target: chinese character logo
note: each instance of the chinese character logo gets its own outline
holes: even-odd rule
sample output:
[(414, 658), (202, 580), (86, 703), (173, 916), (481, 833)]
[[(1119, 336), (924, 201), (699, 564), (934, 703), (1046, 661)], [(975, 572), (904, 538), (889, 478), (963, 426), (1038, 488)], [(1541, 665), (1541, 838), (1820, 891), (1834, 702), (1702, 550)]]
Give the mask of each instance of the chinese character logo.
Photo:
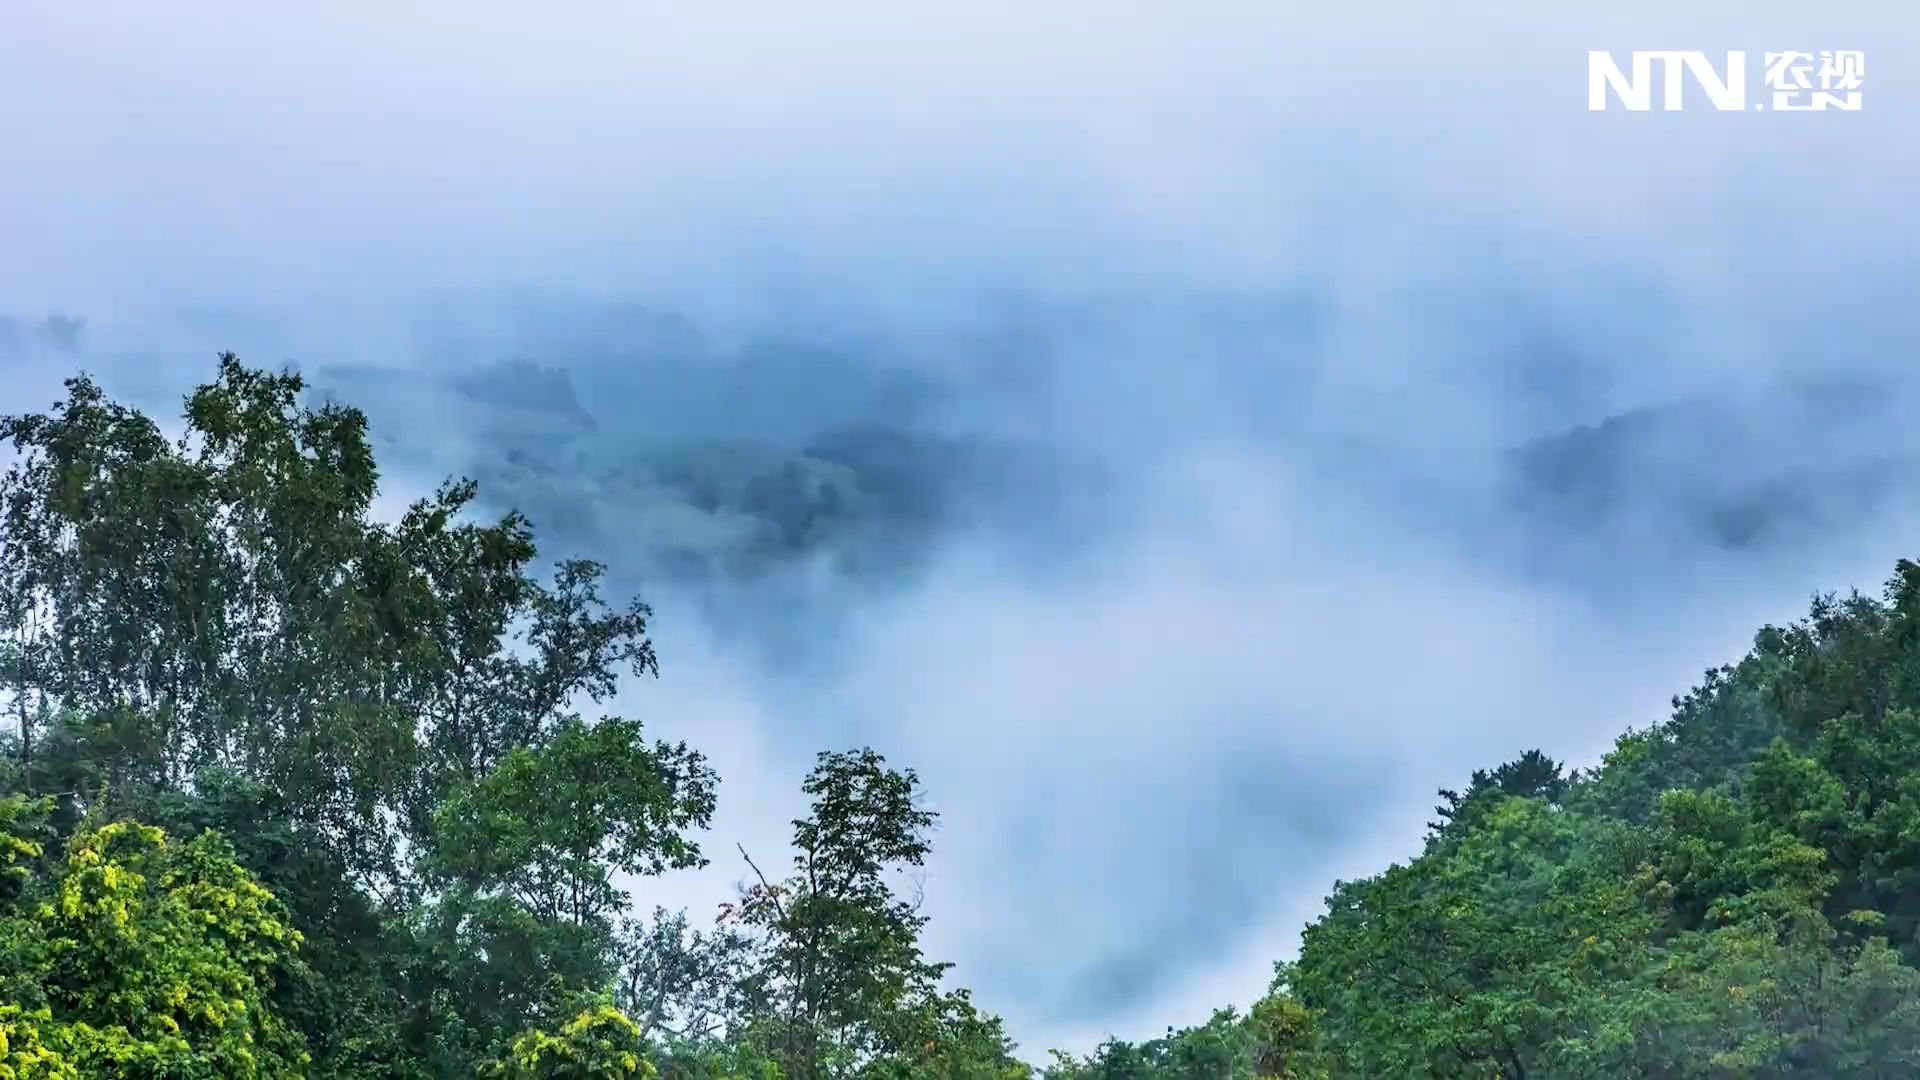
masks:
[(1803, 52), (1769, 52), (1765, 54), (1765, 81), (1772, 90), (1772, 108), (1777, 111), (1823, 111), (1829, 108), (1855, 112), (1863, 108), (1864, 52), (1826, 50), (1816, 55)]

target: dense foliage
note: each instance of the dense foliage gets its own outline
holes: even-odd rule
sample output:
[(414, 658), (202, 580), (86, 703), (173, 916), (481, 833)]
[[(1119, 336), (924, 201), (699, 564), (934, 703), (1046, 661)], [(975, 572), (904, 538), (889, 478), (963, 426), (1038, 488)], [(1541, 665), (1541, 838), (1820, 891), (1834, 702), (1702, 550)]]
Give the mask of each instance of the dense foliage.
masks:
[(1791, 1076), (1886, 1078), (1920, 1075), (1920, 688), (1920, 565), (1902, 561), (1882, 597), (1820, 598), (1804, 622), (1761, 630), (1748, 657), (1709, 674), (1664, 723), (1623, 736), (1599, 768), (1570, 772), (1535, 751), (1474, 777), (1466, 791), (1445, 791), (1422, 855), (1372, 878), (1337, 885), (1325, 916), (1307, 929), (1297, 961), (1279, 966), (1272, 994), (1244, 1018), (1224, 1011), (1207, 1024), (1142, 1044), (1111, 1042), (1085, 1060), (1059, 1062), (1053, 1077), (1604, 1077), (1713, 1078)]
[[(695, 749), (646, 739), (638, 721), (576, 711), (609, 698), (621, 676), (656, 673), (645, 606), (606, 603), (598, 564), (561, 560), (542, 581), (530, 526), (518, 515), (472, 521), (473, 485), (453, 482), (388, 523), (371, 513), (379, 481), (362, 414), (340, 404), (308, 405), (300, 380), (224, 359), (214, 382), (191, 394), (178, 437), (79, 378), (47, 413), (0, 419), (15, 461), (0, 484), (0, 672), (11, 728), (0, 773), (0, 1077), (653, 1077), (689, 1080), (1012, 1080), (1031, 1076), (1000, 1028), (920, 949), (924, 918), (905, 883), (929, 856), (933, 825), (916, 776), (867, 749), (819, 755), (785, 866), (741, 855), (745, 885), (709, 929), (666, 910), (635, 911), (646, 877), (700, 865), (719, 780)], [(1748, 657), (1708, 674), (1663, 723), (1624, 736), (1600, 766), (1581, 772), (1532, 751), (1445, 792), (1419, 857), (1366, 880), (1341, 883), (1263, 999), (1145, 1043), (1111, 1040), (1083, 1059), (1058, 1053), (1040, 1074), (1057, 1079), (1412, 1077), (1901, 1077), (1920, 1074), (1920, 565), (1901, 562), (1883, 597), (1821, 598), (1804, 622), (1761, 630)]]
[(638, 721), (574, 711), (610, 697), (620, 676), (656, 673), (646, 606), (606, 603), (599, 564), (562, 560), (540, 581), (531, 526), (518, 514), (474, 522), (472, 483), (450, 483), (388, 523), (372, 514), (379, 479), (362, 413), (339, 403), (311, 404), (299, 376), (255, 370), (224, 356), (215, 380), (190, 395), (178, 437), (80, 377), (48, 412), (0, 419), (14, 461), (0, 484), (0, 668), (11, 725), (1, 801), (0, 1076), (272, 1077), (928, 1076), (1019, 1071), (997, 1022), (937, 985), (942, 968), (919, 955), (920, 919), (886, 879), (928, 852), (917, 780), (869, 752), (824, 756), (807, 785), (815, 809), (797, 825), (794, 879), (755, 885), (716, 932), (693, 932), (683, 916), (630, 911), (636, 881), (706, 861), (696, 837), (715, 809), (717, 777), (693, 748), (647, 740)]
[(268, 1004), (276, 982), (294, 968), (299, 940), (279, 902), (234, 861), (232, 849), (211, 831), (185, 843), (172, 842), (160, 829), (125, 822), (84, 828), (65, 838), (65, 858), (49, 867), (41, 839), (50, 802), (14, 794), (0, 804), (0, 817), (8, 831), (9, 907), (0, 921), (0, 981), (6, 1002), (0, 1012), (0, 1075), (24, 1077), (302, 1076), (309, 1061), (299, 1037)]

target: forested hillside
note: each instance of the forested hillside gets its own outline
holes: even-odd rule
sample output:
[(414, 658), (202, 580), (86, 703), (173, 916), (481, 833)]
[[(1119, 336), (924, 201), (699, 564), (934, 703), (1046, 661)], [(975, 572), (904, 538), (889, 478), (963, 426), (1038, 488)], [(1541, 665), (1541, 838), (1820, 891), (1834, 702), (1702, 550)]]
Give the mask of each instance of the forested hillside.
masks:
[(1140, 1044), (1110, 1041), (1087, 1059), (1060, 1061), (1056, 1077), (1189, 1077), (1193, 1076), (1598, 1078), (1901, 1077), (1920, 1075), (1920, 706), (1920, 564), (1901, 561), (1883, 596), (1822, 597), (1803, 622), (1760, 630), (1750, 654), (1675, 701), (1671, 720), (1623, 736), (1599, 768), (1572, 772), (1534, 751), (1473, 777), (1465, 790), (1443, 791), (1421, 855), (1371, 878), (1337, 885), (1323, 917), (1306, 929), (1297, 962), (1278, 965), (1272, 995), (1246, 1016), (1224, 1009), (1205, 1024)]
[[(1079, 475), (1040, 447), (1000, 439), (943, 435), (914, 425), (941, 385), (886, 378), (805, 349), (767, 347), (718, 356), (568, 354), (568, 363), (604, 365), (582, 391), (568, 367), (506, 362), (436, 373), (372, 367), (321, 367), (308, 389), (316, 398), (344, 400), (376, 420), (375, 445), (415, 469), (452, 469), (477, 479), (480, 506), (517, 508), (538, 521), (547, 537), (620, 550), (622, 574), (685, 585), (733, 580), (759, 592), (771, 589), (783, 570), (823, 561), (849, 580), (885, 581), (914, 570), (949, 529), (990, 521), (1038, 530), (1082, 503), (1073, 498), (1093, 477)], [(424, 411), (436, 418), (432, 425), (405, 422)]]
[[(82, 378), (48, 412), (0, 420), (14, 462), (0, 485), (0, 669), (10, 721), (0, 783), (0, 1077), (364, 1077), (999, 1078), (1504, 1077), (1907, 1077), (1920, 1068), (1920, 564), (1900, 563), (1884, 596), (1823, 599), (1803, 623), (1760, 631), (1751, 654), (1676, 701), (1671, 720), (1624, 736), (1601, 766), (1581, 772), (1529, 752), (1443, 793), (1422, 854), (1371, 879), (1340, 884), (1265, 998), (1191, 1028), (1033, 1067), (919, 944), (926, 920), (900, 876), (930, 859), (934, 822), (914, 773), (865, 749), (825, 752), (800, 784), (810, 809), (792, 825), (792, 857), (717, 847), (705, 828), (726, 788), (696, 746), (651, 740), (638, 721), (597, 712), (622, 678), (660, 675), (645, 605), (603, 596), (599, 564), (542, 558), (526, 518), (480, 519), (473, 484), (454, 481), (391, 522), (371, 514), (380, 479), (363, 414), (344, 404), (306, 402), (300, 380), (224, 358), (214, 381), (190, 395), (179, 439)], [(743, 891), (711, 921), (646, 907), (646, 880), (713, 859), (739, 859)]]

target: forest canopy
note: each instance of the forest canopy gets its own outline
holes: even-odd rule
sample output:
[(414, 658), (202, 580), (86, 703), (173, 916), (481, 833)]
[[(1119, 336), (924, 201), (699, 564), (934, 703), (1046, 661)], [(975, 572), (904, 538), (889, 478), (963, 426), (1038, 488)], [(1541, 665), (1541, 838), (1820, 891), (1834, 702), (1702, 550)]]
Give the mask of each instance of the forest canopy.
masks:
[[(1820, 597), (1804, 621), (1760, 630), (1749, 655), (1704, 677), (1665, 721), (1624, 735), (1598, 767), (1576, 770), (1531, 750), (1443, 792), (1421, 853), (1370, 878), (1339, 884), (1264, 997), (1182, 1030), (1031, 1064), (920, 943), (927, 920), (901, 878), (930, 859), (934, 823), (918, 776), (866, 747), (822, 753), (800, 785), (809, 809), (792, 826), (790, 861), (707, 849), (722, 781), (695, 746), (651, 739), (639, 720), (600, 712), (622, 679), (660, 675), (645, 604), (604, 596), (605, 569), (591, 560), (543, 560), (525, 516), (480, 517), (473, 483), (452, 480), (390, 521), (373, 514), (380, 480), (364, 415), (344, 402), (313, 403), (300, 378), (221, 358), (215, 378), (188, 396), (179, 437), (81, 377), (44, 413), (0, 418), (13, 463), (0, 481), (0, 673), (8, 719), (0, 778), (0, 1077), (639, 1077), (881, 1080), (1138, 1078), (1913, 1076), (1920, 1059), (1920, 564), (1900, 562), (1882, 596)], [(740, 855), (740, 894), (711, 919), (640, 906), (647, 879)]]

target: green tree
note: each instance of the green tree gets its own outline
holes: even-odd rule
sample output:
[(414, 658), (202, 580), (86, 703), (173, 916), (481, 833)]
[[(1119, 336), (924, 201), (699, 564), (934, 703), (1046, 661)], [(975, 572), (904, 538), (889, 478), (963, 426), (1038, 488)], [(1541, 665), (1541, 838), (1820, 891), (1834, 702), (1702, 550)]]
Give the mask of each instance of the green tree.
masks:
[(759, 873), (726, 916), (757, 935), (757, 946), (742, 986), (748, 1009), (741, 1027), (776, 1060), (789, 1080), (831, 1076), (914, 1077), (951, 1074), (990, 1077), (1022, 1075), (996, 1019), (976, 1012), (965, 993), (943, 993), (939, 984), (949, 966), (925, 959), (918, 940), (926, 920), (915, 898), (900, 896), (894, 884), (925, 863), (937, 815), (922, 806), (920, 781), (912, 770), (894, 770), (873, 750), (821, 753), (802, 790), (811, 797), (810, 813), (794, 822), (792, 875), (777, 884)]
[(515, 1038), (503, 1058), (483, 1069), (481, 1074), (506, 1080), (612, 1080), (655, 1076), (657, 1070), (645, 1059), (646, 1047), (636, 1024), (610, 1005), (602, 1003), (583, 1009), (553, 1032), (531, 1029)]
[(700, 757), (682, 745), (644, 742), (636, 722), (610, 718), (590, 725), (570, 717), (538, 748), (515, 748), (471, 784), (456, 789), (435, 812), (436, 849), (429, 867), (447, 887), (427, 909), (426, 939), (435, 943), (436, 961), (448, 985), (459, 987), (463, 1008), (458, 1028), (477, 1051), (526, 1021), (546, 1019), (571, 990), (611, 986), (619, 963), (616, 919), (629, 903), (614, 874), (646, 875), (703, 861), (687, 830), (706, 824), (714, 804), (714, 778)]
[(648, 875), (704, 864), (698, 846), (686, 833), (708, 823), (714, 806), (714, 776), (700, 756), (682, 744), (644, 743), (639, 723), (611, 717), (591, 725), (569, 717), (539, 746), (513, 748), (480, 777), (456, 790), (435, 809), (433, 867), (438, 873), (475, 890), (496, 889), (518, 900), (543, 919), (584, 924), (603, 921), (626, 906), (625, 894), (615, 883), (613, 874)]
[[(626, 731), (617, 720), (585, 731), (569, 711), (577, 698), (604, 699), (621, 673), (657, 673), (643, 604), (614, 608), (600, 598), (601, 567), (585, 560), (557, 562), (550, 583), (535, 580), (532, 527), (517, 513), (487, 524), (468, 520), (475, 486), (452, 481), (390, 523), (372, 516), (378, 477), (362, 413), (340, 404), (307, 405), (300, 376), (256, 370), (223, 355), (216, 379), (188, 395), (179, 439), (80, 377), (46, 413), (0, 418), (0, 435), (17, 457), (0, 482), (0, 667), (14, 729), (7, 775), (23, 789), (62, 792), (53, 823), (64, 834), (88, 817), (138, 817), (189, 833), (212, 826), (232, 837), (242, 863), (272, 885), (311, 942), (309, 973), (276, 984), (280, 1007), (310, 1036), (315, 1075), (468, 1075), (489, 1034), (523, 1027), (543, 993), (468, 997), (467, 986), (520, 986), (549, 978), (604, 979), (611, 968), (607, 935), (565, 942), (540, 914), (508, 910), (515, 889), (546, 873), (566, 876), (541, 896), (578, 886), (586, 906), (612, 902), (600, 883), (654, 842), (667, 863), (711, 810), (712, 777), (686, 748), (648, 750), (656, 770), (628, 771), (631, 782), (678, 784), (653, 813), (602, 803), (620, 817), (598, 846), (561, 833), (576, 804), (548, 799), (503, 804), (527, 769), (577, 767), (586, 742)], [(440, 811), (451, 800), (476, 809), (486, 801), (508, 821), (506, 840), (536, 836), (517, 872), (482, 857), (469, 819)], [(530, 974), (528, 959), (556, 965)], [(443, 842), (436, 827), (461, 823)]]
[[(296, 967), (300, 935), (288, 925), (283, 906), (234, 861), (232, 848), (212, 832), (178, 844), (155, 827), (122, 822), (84, 830), (69, 838), (63, 864), (49, 875), (37, 876), (10, 902), (0, 929), (7, 1011), (0, 1021), (7, 1045), (0, 1058), (19, 1075), (73, 1076), (266, 1078), (306, 1076), (309, 1059), (299, 1035), (270, 1005), (275, 983)], [(14, 853), (30, 859), (38, 846), (27, 840)]]

